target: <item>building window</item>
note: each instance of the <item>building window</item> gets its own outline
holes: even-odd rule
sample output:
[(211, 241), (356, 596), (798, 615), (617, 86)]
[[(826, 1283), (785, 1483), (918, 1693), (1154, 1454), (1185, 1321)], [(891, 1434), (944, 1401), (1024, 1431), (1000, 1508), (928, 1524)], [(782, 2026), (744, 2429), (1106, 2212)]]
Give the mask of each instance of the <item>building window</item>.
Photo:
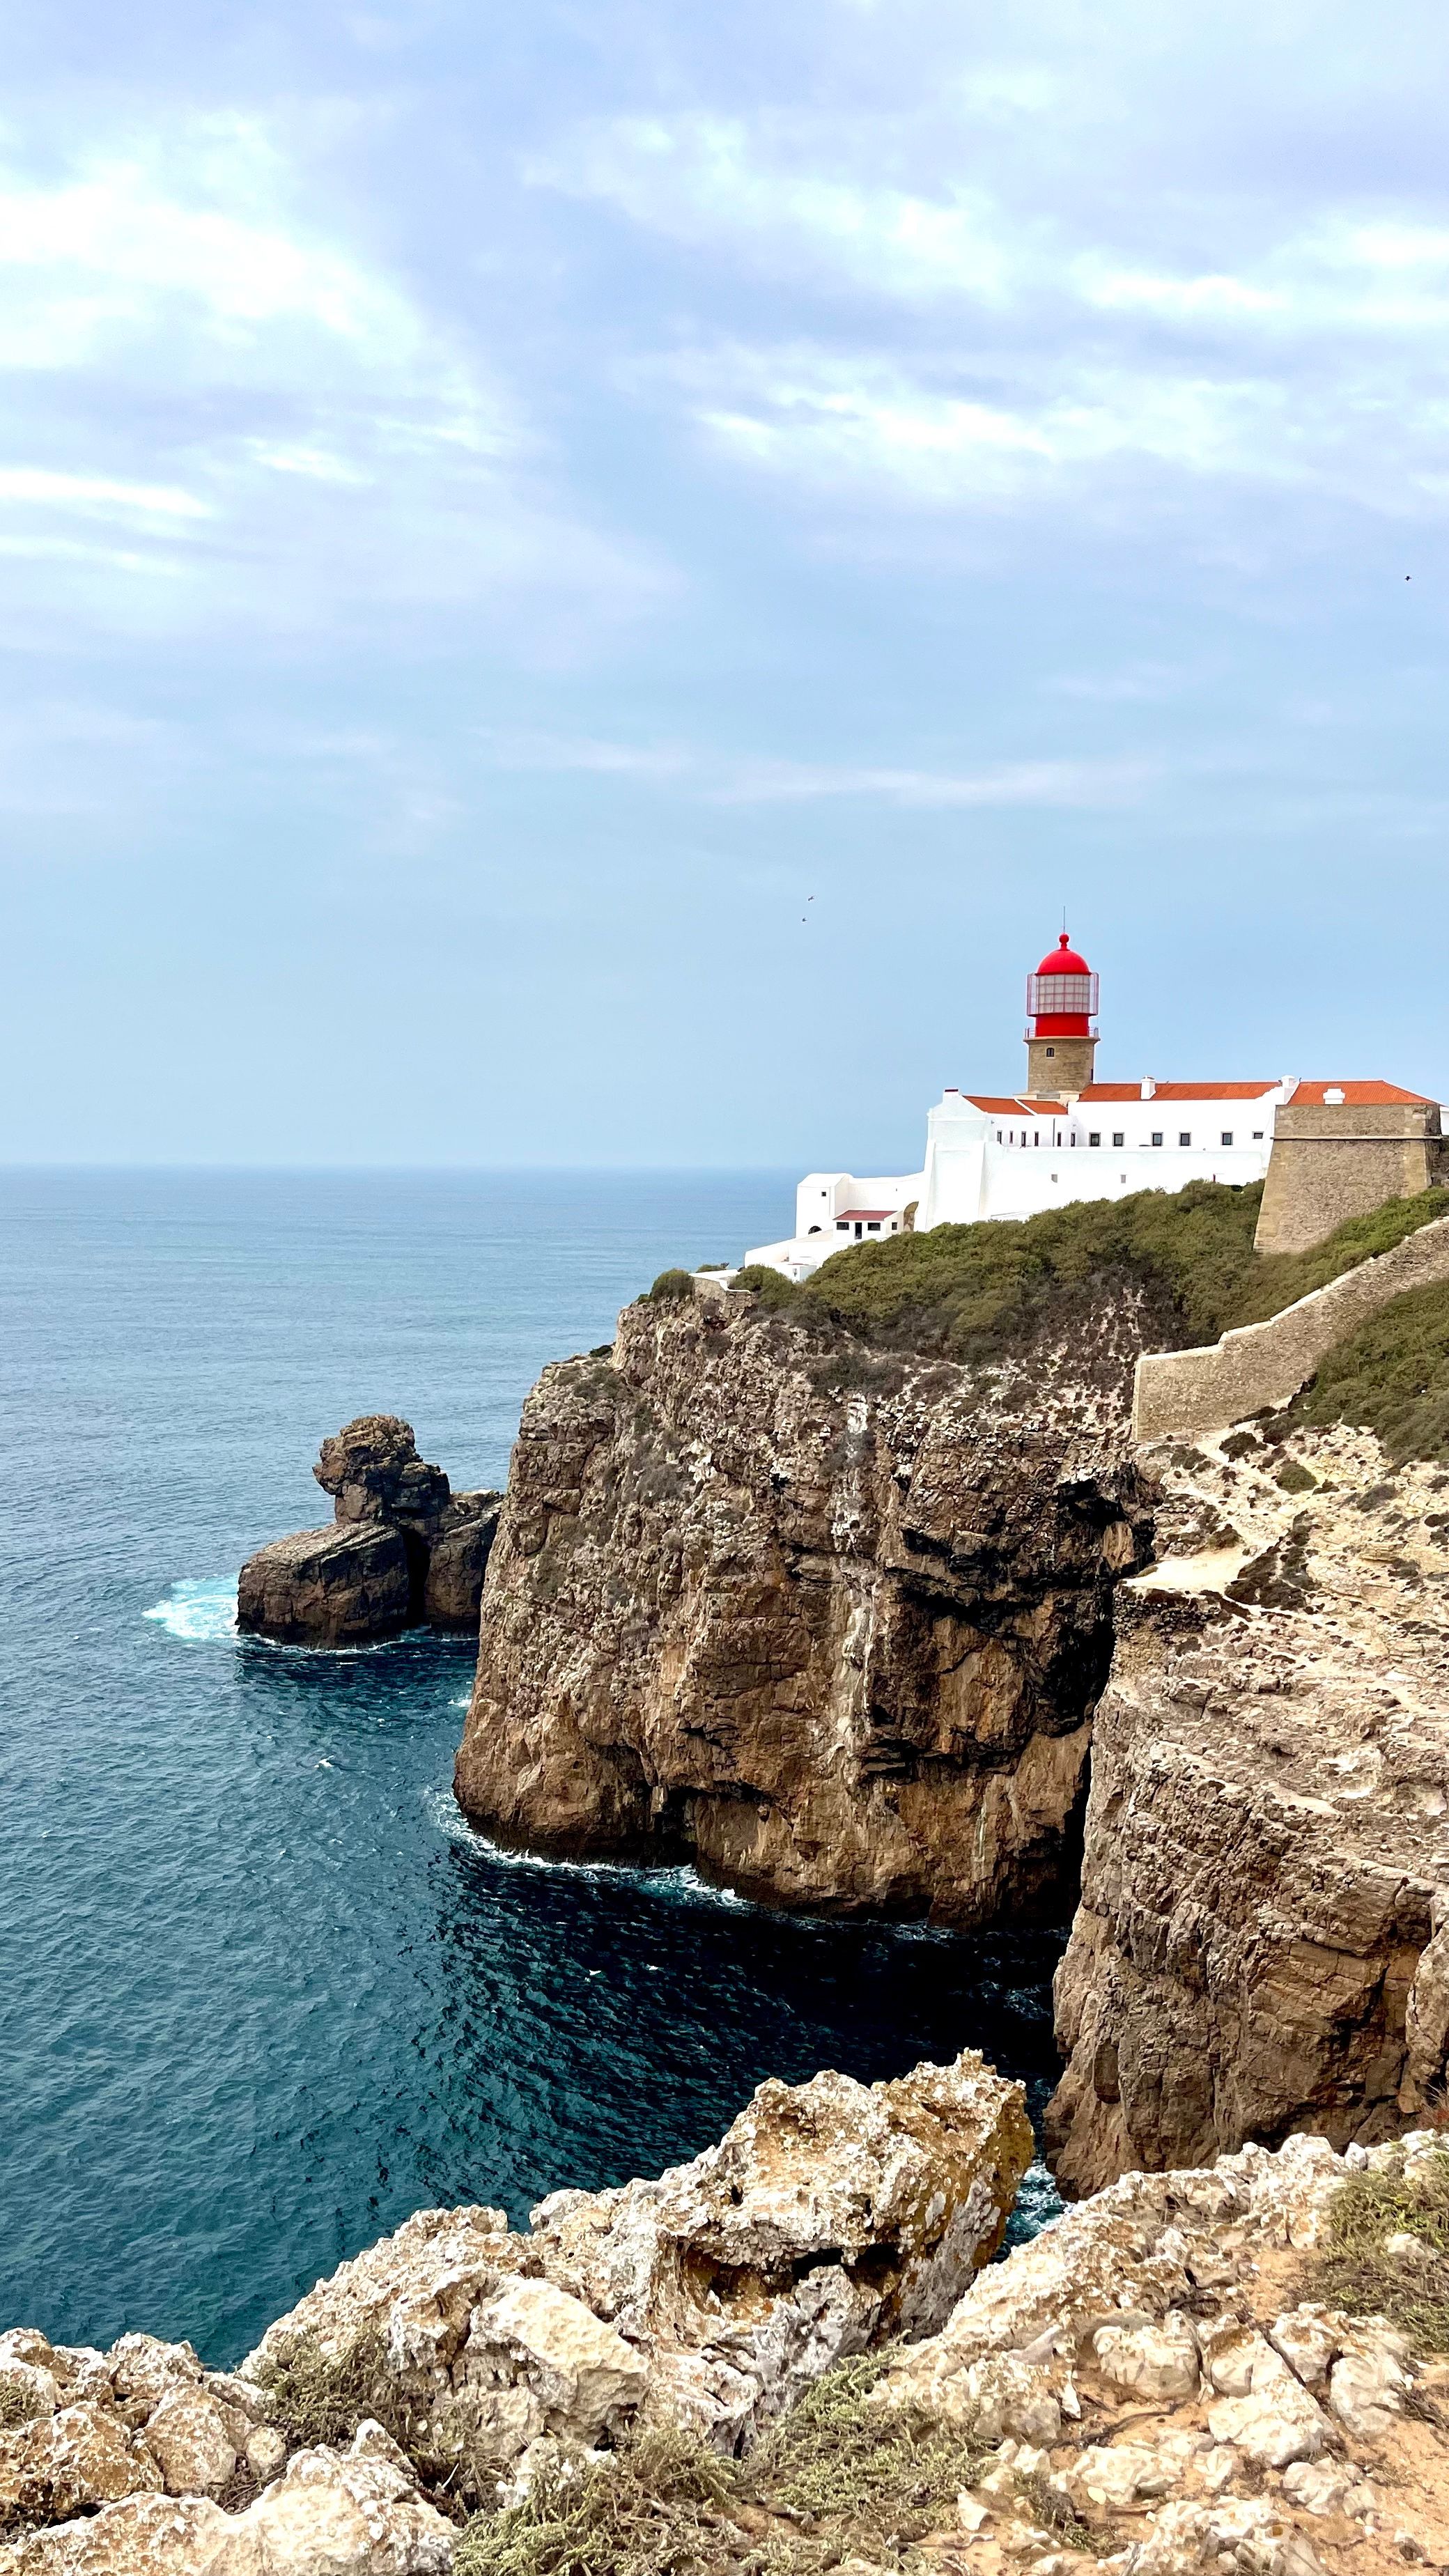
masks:
[(879, 1221), (867, 1221), (867, 1231), (874, 1232), (879, 1232), (880, 1228)]
[(1003, 1142), (1003, 1131), (999, 1130), (996, 1133), (996, 1140), (999, 1144)]
[(1123, 1131), (1113, 1131), (1112, 1142), (1114, 1148), (1121, 1149), (1125, 1142), (1125, 1135)]
[(1232, 1147), (1234, 1140), (1233, 1131), (1221, 1131), (1220, 1142), (1223, 1147)]
[(1089, 1147), (1100, 1147), (1101, 1141), (1101, 1131), (1089, 1131), (1088, 1142)]
[(1162, 1147), (1164, 1140), (1163, 1131), (1151, 1131), (1151, 1146), (1156, 1147)]
[(1191, 1145), (1191, 1135), (1190, 1131), (1179, 1131), (1179, 1147), (1187, 1147)]
[(1054, 1058), (1055, 1049), (1051, 1046), (1045, 1047), (1045, 1054), (1047, 1058)]
[(837, 1220), (837, 1230), (849, 1233), (849, 1226), (847, 1220)]
[(1252, 1131), (1253, 1141), (1263, 1141), (1264, 1131)]

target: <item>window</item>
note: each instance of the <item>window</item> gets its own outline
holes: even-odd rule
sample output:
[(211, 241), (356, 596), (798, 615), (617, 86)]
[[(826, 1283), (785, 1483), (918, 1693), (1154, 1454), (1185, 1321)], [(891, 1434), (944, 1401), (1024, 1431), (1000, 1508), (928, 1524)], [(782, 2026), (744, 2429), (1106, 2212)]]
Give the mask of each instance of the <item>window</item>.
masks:
[(1252, 1131), (1253, 1141), (1263, 1141), (1264, 1131)]
[(1088, 1142), (1089, 1147), (1100, 1147), (1101, 1141), (1101, 1131), (1089, 1131)]
[(997, 1129), (996, 1134), (996, 1140), (999, 1144), (1003, 1142), (1003, 1131)]
[(872, 1220), (867, 1222), (867, 1230), (871, 1232), (878, 1232), (880, 1229), (879, 1221)]
[(1112, 1138), (1112, 1144), (1114, 1148), (1121, 1149), (1125, 1142), (1125, 1135), (1123, 1131), (1113, 1131)]
[(1190, 1131), (1179, 1131), (1179, 1147), (1190, 1147), (1192, 1139)]
[(849, 1232), (848, 1220), (837, 1220), (837, 1230), (842, 1231)]
[(1053, 1046), (1047, 1046), (1045, 1049), (1045, 1054), (1047, 1058), (1054, 1058), (1055, 1051)]
[(1154, 1147), (1162, 1147), (1164, 1140), (1163, 1131), (1152, 1131), (1151, 1138), (1151, 1145)]
[(1234, 1134), (1232, 1130), (1221, 1131), (1220, 1140), (1222, 1147), (1232, 1147), (1234, 1140)]

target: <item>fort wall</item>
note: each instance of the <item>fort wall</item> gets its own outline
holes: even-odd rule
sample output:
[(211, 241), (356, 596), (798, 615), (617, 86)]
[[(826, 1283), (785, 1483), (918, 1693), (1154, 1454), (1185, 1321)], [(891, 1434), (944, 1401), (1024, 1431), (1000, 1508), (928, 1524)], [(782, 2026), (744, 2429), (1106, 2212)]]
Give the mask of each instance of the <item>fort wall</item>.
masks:
[(1145, 1354), (1136, 1363), (1133, 1427), (1136, 1440), (1215, 1431), (1265, 1408), (1285, 1404), (1303, 1387), (1326, 1352), (1371, 1314), (1408, 1290), (1449, 1279), (1449, 1219), (1448, 1215), (1425, 1226), (1383, 1254), (1366, 1261), (1267, 1320), (1229, 1331), (1216, 1344), (1177, 1352)]
[(1449, 1178), (1449, 1143), (1440, 1136), (1440, 1109), (1434, 1104), (1294, 1106), (1291, 1102), (1279, 1108), (1254, 1247), (1262, 1253), (1298, 1253), (1324, 1241), (1346, 1220), (1367, 1214), (1391, 1198), (1412, 1196)]

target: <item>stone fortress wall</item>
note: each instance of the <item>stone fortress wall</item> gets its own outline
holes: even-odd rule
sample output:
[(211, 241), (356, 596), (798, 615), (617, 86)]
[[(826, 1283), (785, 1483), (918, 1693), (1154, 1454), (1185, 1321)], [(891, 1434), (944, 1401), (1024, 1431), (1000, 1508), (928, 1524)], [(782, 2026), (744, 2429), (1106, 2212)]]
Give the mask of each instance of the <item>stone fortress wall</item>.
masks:
[(1390, 1199), (1412, 1196), (1449, 1179), (1449, 1142), (1441, 1138), (1439, 1106), (1425, 1102), (1372, 1105), (1294, 1104), (1290, 1101), (1278, 1108), (1255, 1245), (1261, 1254), (1296, 1253), (1313, 1247), (1349, 1219), (1367, 1214)]
[[(1359, 1265), (1265, 1321), (1230, 1330), (1214, 1345), (1174, 1352), (1145, 1354), (1135, 1364), (1133, 1435), (1138, 1441), (1219, 1430), (1264, 1408), (1284, 1404), (1299, 1392), (1328, 1350), (1374, 1312), (1411, 1289), (1449, 1279), (1449, 1216), (1421, 1228), (1385, 1253)], [(1381, 1192), (1347, 1212), (1357, 1213), (1381, 1203)]]

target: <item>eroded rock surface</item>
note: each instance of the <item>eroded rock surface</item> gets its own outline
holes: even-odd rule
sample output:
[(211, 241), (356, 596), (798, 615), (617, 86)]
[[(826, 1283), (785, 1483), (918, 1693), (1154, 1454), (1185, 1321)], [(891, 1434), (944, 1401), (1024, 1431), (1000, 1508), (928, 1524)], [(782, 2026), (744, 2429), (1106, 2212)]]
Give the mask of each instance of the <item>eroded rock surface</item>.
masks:
[(1191, 1449), (1160, 1443), (1140, 1454), (1159, 1484), (1156, 1565), (1119, 1588), (1113, 1677), (1097, 1708), (1081, 1900), (1057, 1982), (1058, 2037), (1070, 2060), (1048, 2117), (1049, 2146), (1063, 2188), (1089, 2192), (1126, 2169), (1196, 2163), (1249, 2137), (1271, 2142), (1310, 2126), (1337, 2142), (1372, 2142), (1400, 2129), (1443, 2091), (1449, 2014), (1449, 1477), (1426, 1465), (1392, 1470), (1371, 1435), (1342, 1429), (1275, 1439), (1251, 1425)]
[(837, 1346), (736, 1296), (626, 1309), (612, 1355), (549, 1367), (526, 1404), (484, 1595), (477, 1681), (455, 1777), (460, 1803), (485, 1830), (557, 1853), (687, 1852), (728, 1881), (792, 1904), (924, 1912), (960, 1924), (1069, 1904), (1091, 1713), (1108, 1671), (1112, 1583), (1146, 1555), (1146, 1506), (1128, 1442), (1132, 1359), (1151, 1332), (1125, 1293), (1074, 1315), (1071, 1334), (1019, 1365), (980, 1372)]
[(1033, 2145), (1022, 2094), (968, 2051), (949, 2068), (924, 2066), (899, 2081), (868, 2087), (829, 2072), (798, 2088), (767, 2082), (718, 2145), (662, 2177), (595, 2194), (562, 2190), (539, 2205), (527, 2236), (511, 2234), (498, 2211), (425, 2212), (322, 2284), (271, 2329), (243, 2369), (251, 2376), (283, 2358), (301, 2335), (339, 2353), (369, 2330), (384, 2337), (389, 2370), (432, 2450), (511, 2468), (534, 2443), (563, 2436), (590, 2446), (634, 2418), (690, 2425), (723, 2451), (735, 2451), (831, 2361), (899, 2332), (929, 2331), (997, 2247)]
[(484, 1572), (502, 1498), (488, 1491), (452, 1495), (446, 1473), (419, 1458), (411, 1425), (393, 1416), (362, 1416), (325, 1441), (313, 1475), (334, 1501), (334, 1524), (326, 1529), (296, 1533), (257, 1550), (242, 1567), (238, 1591), (238, 1626), (284, 1643), (338, 1646), (387, 1638), (424, 1619), (438, 1627), (476, 1630)]
[(1355, 2169), (1412, 2179), (1443, 2162), (1444, 2139), (1427, 2131), (1340, 2158), (1322, 2137), (1295, 2136), (1276, 2154), (1253, 2145), (1204, 2169), (1124, 2176), (977, 2279), (939, 2334), (904, 2353), (881, 2384), (876, 2402), (963, 2433), (987, 2455), (958, 2503), (959, 2532), (938, 2541), (977, 2576), (1015, 2567), (1058, 2576), (1096, 2560), (1116, 2576), (1201, 2576), (1210, 2568), (1256, 2576), (1310, 2576), (1449, 2563), (1449, 2427), (1441, 2408), (1449, 2366), (1416, 2360), (1406, 2337), (1381, 2318), (1344, 2315), (1302, 2295), (1303, 2258), (1324, 2242), (1333, 2197)]

